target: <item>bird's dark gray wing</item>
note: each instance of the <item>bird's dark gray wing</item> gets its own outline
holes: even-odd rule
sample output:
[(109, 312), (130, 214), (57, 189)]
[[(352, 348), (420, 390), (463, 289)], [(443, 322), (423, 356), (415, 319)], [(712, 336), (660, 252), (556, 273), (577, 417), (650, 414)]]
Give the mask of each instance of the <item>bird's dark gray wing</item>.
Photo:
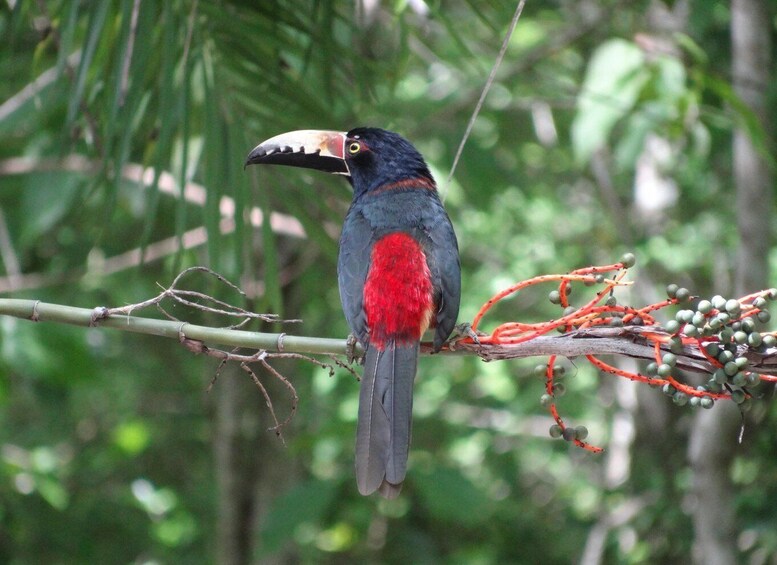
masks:
[(439, 350), (452, 332), (457, 320), (461, 296), (461, 278), (457, 239), (451, 223), (440, 202), (438, 207), (434, 206), (427, 221), (425, 227), (430, 243), (426, 250), (428, 263), (430, 268), (437, 306), (435, 319), (436, 323), (434, 342), (434, 350)]
[(341, 235), (338, 262), (338, 279), (340, 295), (343, 309), (347, 322), (353, 333), (363, 345), (367, 346), (369, 339), (366, 317), (363, 301), (363, 293), (366, 279), (371, 263), (371, 254), (373, 239), (373, 231), (369, 223), (357, 207), (352, 206), (346, 217)]

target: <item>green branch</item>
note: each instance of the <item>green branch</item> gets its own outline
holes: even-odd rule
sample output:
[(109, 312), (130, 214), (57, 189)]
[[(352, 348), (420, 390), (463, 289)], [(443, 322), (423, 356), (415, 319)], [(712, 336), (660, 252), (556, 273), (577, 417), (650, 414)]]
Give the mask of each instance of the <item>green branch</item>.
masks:
[[(103, 308), (88, 309), (21, 299), (0, 299), (0, 316), (6, 315), (37, 322), (55, 322), (87, 327), (103, 327), (182, 340), (199, 341), (209, 346), (217, 345), (252, 349), (272, 353), (326, 355), (348, 355), (348, 341), (343, 339), (298, 336), (281, 333), (264, 333), (233, 329), (208, 327), (180, 321), (154, 319), (132, 316), (133, 312), (157, 301), (159, 297), (143, 303), (114, 310)], [(525, 342), (514, 344), (489, 344), (457, 343), (454, 349), (444, 348), (441, 354), (477, 355), (486, 361), (559, 355), (571, 358), (587, 355), (620, 355), (649, 361), (655, 359), (655, 349), (645, 338), (645, 334), (668, 333), (659, 326), (606, 327), (602, 326), (571, 331), (562, 335), (537, 337)], [(677, 366), (687, 371), (711, 374), (716, 369), (698, 347), (688, 343), (678, 355)], [(777, 347), (759, 351), (747, 349), (746, 353), (750, 363), (750, 370), (769, 375), (777, 375)], [(431, 354), (431, 345), (424, 343), (421, 348), (421, 354)], [(353, 352), (357, 356), (363, 355), (363, 348), (357, 343)], [(159, 296), (172, 296), (169, 290)]]
[[(11, 299), (0, 299), (0, 315), (6, 315), (37, 322), (54, 322), (89, 327), (105, 327), (130, 332), (154, 335), (171, 338), (178, 340), (183, 336), (189, 339), (225, 346), (249, 348), (271, 352), (291, 352), (307, 354), (346, 354), (347, 340), (341, 339), (297, 336), (280, 333), (264, 333), (241, 330), (209, 327), (184, 322), (136, 317), (129, 315), (111, 315), (103, 318), (103, 308), (89, 309), (46, 303), (35, 300)], [(355, 353), (362, 354), (362, 349), (357, 346)]]

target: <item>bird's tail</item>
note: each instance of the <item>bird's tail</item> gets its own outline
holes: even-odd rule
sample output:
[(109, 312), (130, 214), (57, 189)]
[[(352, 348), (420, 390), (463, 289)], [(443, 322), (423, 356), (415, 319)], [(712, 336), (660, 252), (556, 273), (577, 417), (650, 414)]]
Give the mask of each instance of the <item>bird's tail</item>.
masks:
[(406, 473), (411, 431), (413, 388), (419, 351), (419, 343), (400, 346), (391, 343), (381, 352), (375, 346), (368, 347), (365, 357), (365, 367), (360, 390), (356, 447), (356, 470), (358, 487), (361, 494), (367, 495), (377, 490), (386, 498), (397, 498)]

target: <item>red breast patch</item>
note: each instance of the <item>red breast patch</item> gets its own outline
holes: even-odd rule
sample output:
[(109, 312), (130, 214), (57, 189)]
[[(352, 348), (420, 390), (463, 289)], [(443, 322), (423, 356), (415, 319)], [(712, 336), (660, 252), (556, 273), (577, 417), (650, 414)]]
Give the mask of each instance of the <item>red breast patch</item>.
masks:
[(391, 341), (401, 344), (419, 341), (423, 333), (428, 328), (433, 308), (432, 298), (433, 290), (431, 276), (424, 252), (419, 243), (407, 233), (397, 232), (383, 237), (375, 243), (371, 253), (371, 264), (367, 277), (364, 292), (364, 304), (370, 336), (370, 343), (381, 351)]

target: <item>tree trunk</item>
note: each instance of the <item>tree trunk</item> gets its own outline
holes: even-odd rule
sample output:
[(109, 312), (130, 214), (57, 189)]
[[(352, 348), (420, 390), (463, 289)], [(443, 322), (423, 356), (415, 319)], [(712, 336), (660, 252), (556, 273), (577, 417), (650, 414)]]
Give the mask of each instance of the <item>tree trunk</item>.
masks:
[(246, 429), (246, 419), (256, 419), (251, 413), (259, 408), (247, 406), (248, 388), (239, 369), (228, 365), (212, 389), (216, 397), (214, 450), (215, 470), (218, 487), (218, 514), (216, 534), (217, 540), (217, 562), (221, 565), (245, 565), (249, 564), (253, 541), (253, 528), (256, 509), (254, 464), (251, 431)]
[[(689, 445), (689, 457), (693, 470), (693, 485), (695, 496), (693, 519), (695, 532), (693, 561), (707, 565), (727, 565), (736, 563), (736, 520), (734, 504), (735, 491), (731, 483), (729, 468), (738, 448), (737, 436), (741, 421), (739, 411), (729, 403), (711, 410), (698, 412)], [(771, 175), (766, 161), (754, 142), (750, 131), (740, 127), (734, 132), (733, 153), (733, 172), (737, 198), (737, 222), (740, 241), (738, 252), (735, 295), (739, 296), (768, 286), (768, 253), (771, 237)], [(767, 131), (766, 91), (771, 79), (771, 54), (770, 19), (765, 0), (733, 0), (731, 27), (733, 84), (737, 95)]]

